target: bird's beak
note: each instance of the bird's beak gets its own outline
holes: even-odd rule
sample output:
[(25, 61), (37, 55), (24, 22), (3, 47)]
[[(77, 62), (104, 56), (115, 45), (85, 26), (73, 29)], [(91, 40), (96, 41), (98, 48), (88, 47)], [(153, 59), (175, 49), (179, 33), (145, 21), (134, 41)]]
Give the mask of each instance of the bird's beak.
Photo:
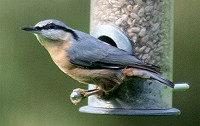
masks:
[(36, 33), (40, 31), (33, 26), (26, 26), (21, 28), (21, 29), (25, 31), (30, 31)]

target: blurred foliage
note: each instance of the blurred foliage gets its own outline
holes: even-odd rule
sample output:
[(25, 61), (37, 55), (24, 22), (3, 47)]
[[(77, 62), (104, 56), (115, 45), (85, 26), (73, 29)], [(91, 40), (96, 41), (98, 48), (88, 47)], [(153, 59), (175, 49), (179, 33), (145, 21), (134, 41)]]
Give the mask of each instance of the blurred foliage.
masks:
[(200, 1), (196, 0), (175, 0), (174, 41), (174, 82), (189, 82), (191, 86), (190, 90), (183, 92), (174, 92), (174, 107), (179, 108), (183, 113), (179, 116), (166, 116), (156, 117), (152, 116), (148, 117), (124, 116), (116, 116), (84, 114), (77, 111), (79, 107), (86, 104), (86, 101), (78, 106), (72, 105), (69, 99), (70, 92), (75, 88), (80, 87), (86, 88), (87, 86), (78, 83), (61, 72), (53, 63), (45, 50), (39, 44), (34, 36), (20, 30), (20, 27), (27, 25), (32, 25), (41, 20), (51, 18), (60, 19), (70, 26), (85, 32), (89, 32), (89, 13), (90, 7), (89, 0), (50, 0), (46, 1), (30, 0), (19, 0), (13, 1), (9, 0), (0, 0), (0, 126), (82, 126), (116, 125), (120, 126), (135, 125), (144, 125), (148, 124), (150, 126), (160, 125), (165, 126), (188, 126), (200, 124), (199, 116), (200, 118), (200, 94), (198, 90), (200, 87), (198, 77), (200, 76), (199, 72), (200, 56), (199, 36), (200, 30), (200, 9), (199, 7)]

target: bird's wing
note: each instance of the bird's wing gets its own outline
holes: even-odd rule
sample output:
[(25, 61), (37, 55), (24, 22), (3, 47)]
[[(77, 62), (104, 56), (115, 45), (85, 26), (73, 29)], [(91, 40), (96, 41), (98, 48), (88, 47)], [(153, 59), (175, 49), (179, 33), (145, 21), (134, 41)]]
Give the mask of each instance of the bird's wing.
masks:
[[(138, 59), (133, 55), (132, 55), (127, 52), (115, 47), (108, 44), (99, 40), (88, 35), (87, 38), (78, 38), (80, 39), (79, 41), (75, 41), (72, 43), (71, 44), (67, 51), (68, 51), (69, 58), (71, 63), (81, 67), (85, 67), (89, 68), (98, 69), (104, 68), (111, 69), (116, 69), (128, 67), (135, 67), (145, 69), (152, 71), (158, 71), (159, 69), (158, 67), (151, 65), (145, 64)], [(89, 40), (88, 38), (89, 36)]]

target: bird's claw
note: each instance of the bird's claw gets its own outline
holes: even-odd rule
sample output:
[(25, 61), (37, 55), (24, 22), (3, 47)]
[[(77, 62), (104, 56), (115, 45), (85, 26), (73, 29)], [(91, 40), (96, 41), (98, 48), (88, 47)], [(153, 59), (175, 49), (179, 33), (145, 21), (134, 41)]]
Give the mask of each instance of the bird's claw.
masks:
[(76, 88), (78, 89), (74, 89), (71, 94), (70, 97), (71, 102), (76, 105), (82, 101), (84, 99), (89, 96), (95, 94), (97, 94), (102, 91), (99, 89), (85, 90), (86, 89)]

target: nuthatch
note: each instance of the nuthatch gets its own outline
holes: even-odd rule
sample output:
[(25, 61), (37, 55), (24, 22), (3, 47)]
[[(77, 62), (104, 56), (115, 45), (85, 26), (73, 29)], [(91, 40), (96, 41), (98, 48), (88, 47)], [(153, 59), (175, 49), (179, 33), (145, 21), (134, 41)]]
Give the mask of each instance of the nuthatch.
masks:
[[(127, 52), (116, 47), (110, 45), (83, 32), (73, 29), (67, 26), (63, 22), (53, 19), (48, 19), (50, 20), (45, 20), (38, 23), (34, 26), (23, 27), (22, 30), (29, 31), (33, 32), (36, 36), (39, 41), (46, 49), (55, 63), (63, 72), (79, 82), (89, 84), (95, 84), (97, 87), (97, 89), (91, 90), (76, 89), (76, 94), (77, 92), (81, 95), (82, 99), (88, 96), (99, 92), (103, 93), (108, 94), (112, 92), (123, 82), (135, 76), (148, 79), (154, 79), (173, 88), (174, 84), (170, 81), (162, 77), (159, 72), (159, 68), (153, 65), (146, 63), (142, 62), (133, 55), (128, 53)], [(77, 104), (81, 99), (78, 100), (74, 99), (73, 103)]]

